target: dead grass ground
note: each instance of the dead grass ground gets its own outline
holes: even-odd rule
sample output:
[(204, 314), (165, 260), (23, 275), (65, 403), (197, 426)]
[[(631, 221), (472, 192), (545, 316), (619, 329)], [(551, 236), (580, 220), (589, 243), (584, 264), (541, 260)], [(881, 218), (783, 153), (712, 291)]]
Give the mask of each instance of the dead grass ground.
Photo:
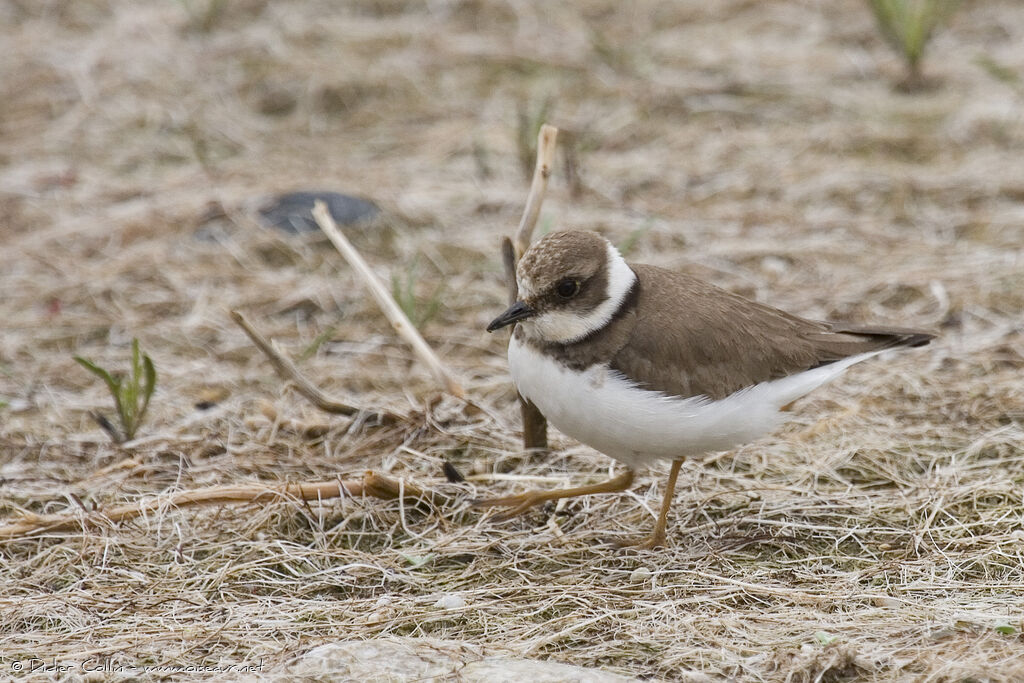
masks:
[[(608, 471), (608, 459), (553, 433), (554, 454), (541, 458), (521, 455), (500, 338), (482, 332), (503, 301), (496, 237), (512, 230), (527, 191), (515, 147), (517, 107), (533, 113), (552, 97), (551, 123), (576, 132), (584, 192), (571, 198), (561, 172), (554, 178), (541, 228), (591, 228), (635, 245), (631, 258), (682, 269), (807, 316), (934, 326), (943, 334), (934, 346), (866, 365), (800, 404), (794, 423), (776, 436), (684, 469), (666, 550), (617, 554), (602, 543), (647, 528), (659, 498), (660, 470), (623, 495), (583, 500), (496, 526), (463, 509), (424, 510), (376, 500), (161, 511), (129, 524), (3, 543), (0, 646), (4, 670), (30, 657), (71, 664), (106, 656), (121, 664), (264, 664), (268, 672), (315, 645), (342, 638), (418, 634), (511, 646), (533, 656), (671, 680), (691, 671), (744, 680), (1022, 680), (1024, 663), (1024, 330), (1024, 6), (1011, 0), (965, 3), (950, 29), (937, 38), (927, 68), (940, 87), (911, 97), (890, 90), (899, 71), (862, 2), (510, 2), (373, 0), (289, 2), (7, 1), (0, 4), (0, 237), (0, 472), (3, 516), (120, 503), (205, 485), (322, 479), (372, 468), (462, 496), (594, 480)], [(287, 240), (255, 227), (245, 206), (268, 191), (332, 187), (377, 199), (390, 216), (357, 242), (385, 278), (418, 258), (423, 296), (444, 283), (444, 308), (423, 330), (486, 411), (472, 415), (446, 400), (429, 422), (348, 431), (286, 391), (225, 312), (240, 307), (296, 356), (327, 336), (300, 366), (329, 390), (408, 413), (433, 397), (431, 378), (395, 338), (348, 268), (322, 243)], [(115, 448), (87, 417), (90, 410), (109, 410), (106, 392), (70, 360), (77, 353), (112, 367), (123, 364), (133, 335), (156, 360), (161, 384), (138, 443)], [(441, 483), (445, 458), (474, 478), (460, 487)], [(212, 392), (227, 397), (205, 413), (193, 406)], [(326, 435), (308, 437), (295, 423), (329, 426)], [(443, 595), (460, 595), (465, 607), (435, 607)], [(228, 219), (209, 221), (211, 202), (227, 210)]]

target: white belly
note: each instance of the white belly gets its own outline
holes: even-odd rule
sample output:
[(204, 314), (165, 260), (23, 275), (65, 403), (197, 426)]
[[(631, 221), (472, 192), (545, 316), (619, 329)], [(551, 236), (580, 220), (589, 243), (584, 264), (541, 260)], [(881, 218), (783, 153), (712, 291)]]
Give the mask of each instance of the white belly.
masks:
[(643, 389), (606, 365), (595, 365), (582, 372), (575, 372), (512, 336), (508, 351), (511, 375), (520, 393), (534, 403), (551, 423), (566, 434), (630, 466), (636, 466), (658, 459), (672, 459), (713, 451), (727, 450), (771, 432), (785, 420), (780, 408), (838, 376), (851, 365), (877, 353), (862, 354), (825, 366), (780, 379), (761, 383), (715, 401), (703, 397), (681, 398)]

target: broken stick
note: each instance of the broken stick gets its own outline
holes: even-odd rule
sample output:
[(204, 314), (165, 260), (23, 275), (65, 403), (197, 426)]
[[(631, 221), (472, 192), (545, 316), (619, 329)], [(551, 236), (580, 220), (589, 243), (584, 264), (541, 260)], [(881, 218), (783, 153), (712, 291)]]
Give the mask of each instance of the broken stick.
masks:
[(558, 128), (547, 124), (543, 124), (538, 134), (537, 159), (526, 206), (515, 236), (516, 257), (520, 258), (528, 248), (532, 238), (532, 234), (539, 217), (541, 205), (544, 199), (553, 161)]
[(267, 356), (279, 377), (292, 383), (296, 390), (318, 408), (328, 413), (352, 416), (362, 413), (376, 416), (385, 423), (397, 422), (402, 418), (398, 415), (384, 410), (364, 410), (326, 395), (300, 372), (291, 360), (282, 355), (265, 336), (260, 333), (239, 311), (231, 310), (230, 316), (234, 322), (242, 328), (257, 348)]
[(428, 345), (359, 253), (339, 229), (324, 203), (317, 200), (311, 213), (321, 229), (362, 279), (373, 295), (381, 309), (395, 330), (413, 349), (420, 358), (432, 371), (447, 392), (459, 398), (465, 398), (465, 391)]

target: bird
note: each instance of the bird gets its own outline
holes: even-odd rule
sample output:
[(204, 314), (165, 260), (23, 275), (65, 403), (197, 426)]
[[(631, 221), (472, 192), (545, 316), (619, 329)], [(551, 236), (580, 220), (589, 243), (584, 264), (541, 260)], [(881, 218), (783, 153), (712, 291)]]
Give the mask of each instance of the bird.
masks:
[(507, 519), (546, 501), (591, 494), (625, 491), (634, 481), (636, 469), (660, 460), (672, 461), (658, 518), (651, 534), (631, 545), (639, 549), (665, 546), (667, 520), (680, 468), (686, 458), (710, 452), (726, 451), (769, 434), (785, 422), (794, 401), (840, 376), (850, 367), (889, 349), (926, 346), (936, 335), (921, 329), (810, 320), (744, 297), (685, 274), (651, 265), (628, 263), (613, 244), (593, 231), (561, 230), (546, 234), (525, 252), (515, 268), (519, 298), (485, 328), (489, 332), (515, 325), (508, 346), (509, 371), (520, 396), (533, 403), (558, 430), (626, 465), (623, 473), (599, 484), (476, 500), (476, 508), (508, 508), (497, 517)]

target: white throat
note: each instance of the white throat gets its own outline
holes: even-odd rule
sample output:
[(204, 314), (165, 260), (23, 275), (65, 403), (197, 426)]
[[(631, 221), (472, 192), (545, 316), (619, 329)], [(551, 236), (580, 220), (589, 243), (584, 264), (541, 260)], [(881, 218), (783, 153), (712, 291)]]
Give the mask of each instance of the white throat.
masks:
[[(584, 316), (571, 311), (550, 311), (520, 323), (527, 336), (547, 342), (572, 343), (607, 325), (623, 303), (636, 280), (636, 275), (615, 247), (609, 242), (607, 246), (608, 262), (607, 260), (608, 274), (606, 298), (594, 309)], [(520, 282), (520, 289), (529, 292), (528, 283)]]

